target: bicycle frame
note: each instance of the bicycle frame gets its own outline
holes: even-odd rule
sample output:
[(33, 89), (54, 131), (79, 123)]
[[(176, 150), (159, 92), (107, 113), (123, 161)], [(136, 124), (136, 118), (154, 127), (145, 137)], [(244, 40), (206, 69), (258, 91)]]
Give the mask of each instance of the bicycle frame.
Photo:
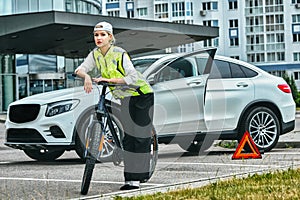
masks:
[[(118, 136), (114, 128), (111, 117), (105, 103), (106, 90), (108, 85), (110, 84), (102, 83), (102, 91), (99, 100), (96, 112), (97, 114), (97, 120), (100, 121), (102, 120), (102, 116), (108, 117), (107, 118), (107, 123), (112, 134), (114, 139), (118, 138)], [(120, 140), (116, 140), (115, 142), (117, 146), (117, 147), (122, 148), (122, 142), (121, 144)], [(105, 130), (104, 128), (103, 130)]]

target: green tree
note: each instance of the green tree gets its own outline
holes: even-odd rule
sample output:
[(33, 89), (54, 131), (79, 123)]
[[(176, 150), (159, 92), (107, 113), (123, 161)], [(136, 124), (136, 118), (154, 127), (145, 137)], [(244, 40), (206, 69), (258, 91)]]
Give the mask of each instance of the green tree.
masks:
[(297, 88), (295, 81), (293, 76), (289, 77), (285, 72), (283, 75), (283, 79), (286, 81), (289, 86), (290, 86), (293, 98), (297, 106), (300, 106), (300, 95)]

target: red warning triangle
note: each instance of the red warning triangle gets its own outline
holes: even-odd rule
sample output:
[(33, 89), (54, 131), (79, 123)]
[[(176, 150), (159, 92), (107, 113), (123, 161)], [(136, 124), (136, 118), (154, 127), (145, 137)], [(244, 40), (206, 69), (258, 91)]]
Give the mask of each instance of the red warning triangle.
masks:
[[(239, 144), (238, 145), (236, 150), (232, 157), (232, 159), (246, 159), (250, 158), (257, 159), (262, 158), (262, 157), (258, 149), (253, 140), (248, 131), (246, 131), (243, 136)], [(253, 153), (242, 153), (242, 151), (246, 143), (247, 142), (252, 152)]]

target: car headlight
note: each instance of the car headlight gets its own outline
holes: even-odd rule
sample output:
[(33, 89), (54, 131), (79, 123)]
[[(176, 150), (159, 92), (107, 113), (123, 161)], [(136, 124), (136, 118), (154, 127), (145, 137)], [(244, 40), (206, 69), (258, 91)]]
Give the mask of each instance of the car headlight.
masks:
[(50, 117), (63, 113), (68, 112), (75, 108), (79, 103), (79, 100), (75, 99), (71, 99), (73, 100), (67, 100), (51, 103), (47, 104), (47, 108), (45, 116)]

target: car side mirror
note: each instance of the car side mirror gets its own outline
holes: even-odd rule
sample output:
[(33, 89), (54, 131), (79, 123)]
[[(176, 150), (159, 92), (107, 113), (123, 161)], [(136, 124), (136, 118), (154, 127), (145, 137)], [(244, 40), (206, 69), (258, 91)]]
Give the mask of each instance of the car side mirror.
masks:
[(155, 83), (155, 74), (151, 74), (147, 79), (147, 80), (150, 85), (154, 85)]

